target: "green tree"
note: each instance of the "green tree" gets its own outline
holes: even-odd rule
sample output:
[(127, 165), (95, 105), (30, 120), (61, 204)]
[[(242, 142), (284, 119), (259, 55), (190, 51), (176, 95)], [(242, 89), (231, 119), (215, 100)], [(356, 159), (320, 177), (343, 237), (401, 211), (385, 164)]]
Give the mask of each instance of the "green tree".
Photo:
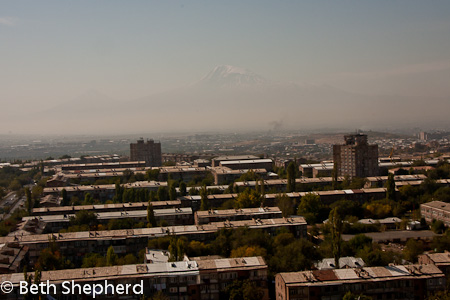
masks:
[(158, 189), (157, 193), (157, 197), (159, 201), (167, 201), (168, 199), (168, 193), (166, 187), (160, 186)]
[(319, 215), (322, 209), (322, 204), (319, 195), (311, 193), (308, 193), (300, 199), (300, 203), (297, 210), (297, 215), (301, 215), (304, 216), (308, 224), (314, 224), (318, 222), (319, 220)]
[[(27, 286), (31, 286), (32, 282), (32, 275), (27, 273), (27, 266), (25, 266), (23, 270), (24, 274), (24, 280), (27, 284)], [(33, 294), (31, 294), (30, 288), (27, 293), (24, 295), (24, 299), (27, 300), (35, 299)]]
[(438, 236), (438, 235), (434, 237), (430, 248), (435, 249), (436, 252), (443, 252), (449, 249), (450, 249), (450, 231), (448, 228), (443, 235)]
[(98, 253), (87, 253), (83, 258), (81, 267), (84, 268), (102, 267), (106, 266), (106, 258)]
[(157, 292), (151, 296), (148, 300), (170, 300), (170, 298), (161, 291), (159, 291)]
[(434, 233), (440, 234), (444, 232), (445, 232), (446, 228), (444, 222), (443, 222), (439, 220), (433, 220), (432, 225), (431, 223), (431, 228)]
[(340, 216), (337, 209), (335, 207), (330, 213), (329, 218), (329, 222), (331, 226), (331, 233), (332, 243), (333, 253), (335, 261), (335, 265), (338, 270), (339, 268), (339, 260), (341, 256), (342, 241), (341, 237), (343, 229), (343, 221)]
[(68, 265), (68, 264), (57, 248), (52, 249), (53, 246), (48, 247), (50, 248), (46, 248), (41, 251), (37, 260), (35, 267), (41, 269), (45, 271), (50, 270), (58, 270), (70, 267)]
[(115, 194), (113, 198), (113, 202), (116, 203), (123, 203), (123, 199), (124, 187), (121, 186), (119, 182), (116, 182), (115, 185)]
[(154, 168), (156, 169), (151, 169), (147, 170), (146, 175), (147, 180), (150, 181), (157, 181), (159, 176), (160, 170), (159, 168)]
[(124, 178), (125, 182), (130, 182), (134, 181), (134, 172), (132, 170), (128, 169), (127, 169), (123, 171), (123, 173), (122, 177)]
[(69, 218), (69, 222), (70, 226), (79, 226), (86, 225), (90, 227), (94, 226), (94, 227), (98, 225), (98, 221), (96, 213), (92, 211), (85, 210), (81, 210), (77, 212), (76, 212), (75, 216), (73, 216)]
[(191, 240), (187, 246), (186, 251), (186, 252), (189, 257), (203, 256), (207, 254), (209, 250), (209, 245), (208, 247), (205, 243), (193, 240), (192, 241)]
[(170, 242), (168, 249), (169, 253), (170, 251), (169, 261), (173, 262), (174, 261), (182, 261), (184, 257), (186, 249), (186, 243), (184, 239), (182, 238), (175, 237), (171, 237)]
[(200, 210), (208, 210), (210, 208), (209, 203), (207, 191), (206, 186), (203, 186), (200, 190), (201, 201)]
[(156, 219), (154, 213), (153, 206), (149, 201), (147, 209), (147, 217), (148, 227), (156, 227), (157, 225)]
[(260, 256), (267, 257), (267, 250), (257, 245), (251, 245), (249, 246), (242, 246), (232, 250), (230, 256), (231, 257), (249, 257)]
[(91, 196), (91, 192), (90, 194), (89, 192), (85, 194), (85, 197), (83, 203), (84, 205), (88, 205), (93, 204), (94, 200), (92, 194)]
[(178, 261), (182, 261), (184, 258), (185, 253), (186, 251), (186, 247), (185, 240), (181, 238), (178, 238), (177, 241), (177, 245), (176, 243), (178, 257), (177, 259)]
[(235, 208), (242, 208), (259, 207), (261, 204), (262, 198), (260, 194), (253, 189), (248, 189), (248, 188), (243, 191), (243, 192), (239, 194), (235, 201)]
[(296, 167), (294, 162), (292, 162), (288, 165), (287, 170), (287, 192), (294, 192), (296, 187), (295, 177), (296, 171)]
[(254, 181), (258, 180), (258, 175), (252, 170), (250, 170), (245, 173), (241, 175), (239, 179), (236, 180), (238, 181)]
[(373, 245), (372, 244), (372, 238), (369, 237), (363, 234), (358, 234), (353, 237), (353, 238), (349, 240), (347, 244), (349, 248), (353, 251), (353, 254), (351, 255), (356, 255), (357, 251), (364, 249), (364, 247)]
[(265, 194), (265, 184), (264, 179), (261, 179), (260, 184), (260, 194), (264, 196)]
[(67, 206), (69, 203), (68, 194), (67, 196), (67, 191), (66, 189), (62, 189), (61, 194), (62, 197), (61, 206)]
[(355, 216), (359, 218), (363, 217), (363, 210), (359, 202), (350, 200), (343, 199), (333, 203), (330, 205), (330, 209), (338, 208), (337, 209), (340, 215), (343, 219), (347, 216)]
[(114, 250), (113, 246), (112, 245), (108, 247), (106, 258), (106, 264), (107, 266), (111, 266), (116, 265), (118, 259), (117, 255)]
[(177, 196), (175, 185), (175, 183), (171, 183), (173, 184), (170, 184), (169, 191), (169, 199), (172, 200), (176, 200)]
[(149, 199), (148, 201), (150, 202), (157, 201), (157, 195), (155, 191), (150, 191), (149, 195)]
[(418, 255), (423, 253), (424, 251), (424, 246), (422, 241), (418, 241), (413, 239), (409, 239), (406, 244), (404, 249), (403, 252), (405, 259), (411, 262), (416, 262), (417, 260)]
[(32, 197), (31, 192), (29, 188), (25, 188), (26, 201), (26, 205), (27, 211), (30, 215), (32, 212), (33, 206), (34, 206)]
[(332, 175), (332, 188), (333, 190), (337, 189), (338, 185), (338, 178), (337, 163), (335, 162), (333, 166)]
[(321, 257), (315, 245), (304, 239), (297, 239), (290, 233), (281, 233), (275, 237), (273, 244), (275, 250), (274, 254), (270, 259), (268, 264), (272, 272), (276, 273), (281, 272), (291, 272), (303, 270), (310, 270), (313, 266), (314, 262), (320, 259)]
[(179, 191), (181, 196), (186, 196), (187, 192), (187, 186), (185, 182), (183, 181), (181, 181), (179, 185)]
[(395, 188), (395, 181), (394, 176), (391, 172), (388, 176), (388, 179), (386, 183), (386, 198), (393, 201), (396, 199)]
[(221, 294), (221, 298), (225, 299), (234, 300), (260, 300), (264, 296), (264, 292), (262, 288), (258, 286), (256, 282), (255, 282), (248, 279), (243, 281), (239, 280), (235, 280), (224, 289)]
[(285, 194), (281, 195), (278, 195), (276, 198), (276, 204), (280, 209), (282, 212), (283, 217), (288, 217), (294, 214), (294, 200)]

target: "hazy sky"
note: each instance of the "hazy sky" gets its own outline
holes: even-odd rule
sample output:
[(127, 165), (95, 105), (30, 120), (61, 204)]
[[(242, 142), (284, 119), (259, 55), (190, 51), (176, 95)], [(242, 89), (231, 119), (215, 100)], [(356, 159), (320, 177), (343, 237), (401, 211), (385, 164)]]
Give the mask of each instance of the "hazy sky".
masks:
[(301, 84), (326, 84), (349, 91), (367, 94), (384, 94), (450, 96), (450, 1), (399, 0), (395, 1), (321, 1), (209, 1), (4, 1), (0, 1), (0, 102), (4, 112), (52, 106), (59, 102), (72, 99), (89, 90), (95, 90), (118, 100), (133, 99), (196, 82), (217, 65), (227, 64), (247, 68), (264, 77), (278, 81), (290, 81)]

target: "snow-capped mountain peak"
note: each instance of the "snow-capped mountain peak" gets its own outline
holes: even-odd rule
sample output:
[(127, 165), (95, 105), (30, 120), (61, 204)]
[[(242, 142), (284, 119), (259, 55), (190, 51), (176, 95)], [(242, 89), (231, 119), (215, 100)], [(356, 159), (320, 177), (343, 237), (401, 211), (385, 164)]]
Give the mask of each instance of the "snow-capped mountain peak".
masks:
[(222, 65), (216, 67), (211, 71), (204, 77), (202, 78), (201, 83), (213, 86), (226, 87), (233, 87), (248, 86), (259, 85), (267, 83), (267, 80), (251, 71), (243, 68), (227, 65)]

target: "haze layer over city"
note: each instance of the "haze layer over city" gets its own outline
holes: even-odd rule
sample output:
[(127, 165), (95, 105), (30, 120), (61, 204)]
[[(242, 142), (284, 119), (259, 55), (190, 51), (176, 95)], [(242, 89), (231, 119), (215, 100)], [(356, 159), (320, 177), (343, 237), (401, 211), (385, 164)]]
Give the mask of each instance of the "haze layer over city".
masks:
[(72, 1), (4, 1), (0, 3), (0, 300), (60, 299), (173, 300), (449, 300), (450, 292), (450, 2), (414, 0), (380, 1), (255, 1), (146, 1), (88, 0)]
[(353, 129), (394, 130), (414, 127), (424, 130), (447, 129), (450, 106), (450, 2), (445, 2), (407, 1), (322, 1), (271, 2), (267, 1), (172, 1), (168, 2), (138, 1), (132, 3), (115, 1), (79, 1), (70, 3), (50, 1), (28, 2), (4, 1), (0, 2), (0, 54), (2, 58), (0, 89), (0, 103), (2, 110), (0, 133), (12, 136), (18, 134), (59, 135), (84, 134), (129, 134), (159, 132), (234, 132), (280, 130)]

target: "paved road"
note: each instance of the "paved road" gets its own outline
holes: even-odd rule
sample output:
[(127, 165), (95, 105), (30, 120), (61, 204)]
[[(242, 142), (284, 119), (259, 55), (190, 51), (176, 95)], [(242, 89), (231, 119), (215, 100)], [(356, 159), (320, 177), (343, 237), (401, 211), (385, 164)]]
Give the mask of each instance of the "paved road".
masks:
[[(372, 238), (374, 242), (405, 242), (411, 238), (416, 239), (427, 240), (431, 240), (436, 234), (429, 230), (414, 231), (400, 230), (392, 230), (392, 231), (365, 233), (363, 234)], [(344, 234), (342, 236), (343, 241), (348, 241), (356, 235)]]
[(0, 202), (0, 207), (2, 207), (10, 205), (16, 200), (16, 193), (14, 192), (9, 192)]
[(4, 214), (0, 215), (0, 219), (6, 219), (11, 216), (12, 213), (20, 207), (20, 205), (24, 203), (24, 197), (23, 197), (19, 199), (16, 194), (15, 192), (9, 192), (0, 202), (0, 206), (1, 208), (10, 207), (10, 210), (8, 214)]
[(5, 217), (5, 219), (9, 218), (15, 211), (19, 209), (21, 205), (24, 206), (25, 204), (26, 198), (27, 197), (23, 196), (14, 204), (10, 210), (10, 211)]

